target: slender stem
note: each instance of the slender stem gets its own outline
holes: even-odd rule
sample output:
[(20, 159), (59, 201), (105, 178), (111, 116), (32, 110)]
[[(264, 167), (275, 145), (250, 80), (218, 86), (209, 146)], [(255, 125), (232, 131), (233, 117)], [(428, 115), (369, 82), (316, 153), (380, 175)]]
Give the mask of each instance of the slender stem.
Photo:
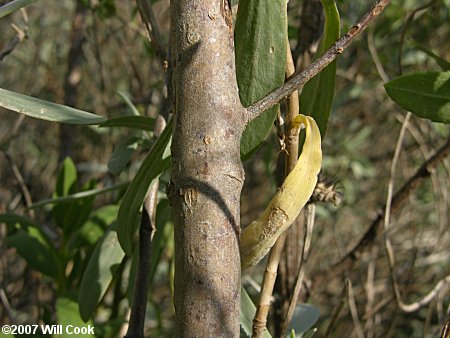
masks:
[[(287, 230), (278, 239), (270, 252), (267, 265), (263, 279), (259, 302), (253, 323), (253, 337), (263, 337), (263, 333), (266, 327), (267, 318), (270, 306), (270, 302), (276, 279), (278, 267), (283, 251), (286, 240)], [(288, 108), (286, 116), (286, 127), (285, 136), (287, 153), (286, 157), (285, 176), (287, 176), (294, 168), (298, 158), (298, 133), (291, 133), (290, 125), (292, 121), (299, 113), (299, 109), (298, 92), (294, 91), (290, 96), (288, 100)], [(286, 77), (290, 76), (295, 72), (295, 68), (288, 39), (287, 41)]]
[(318, 59), (300, 73), (294, 76), (282, 86), (267, 95), (249, 107), (247, 109), (247, 118), (249, 122), (258, 116), (264, 111), (270, 108), (287, 96), (296, 90), (300, 90), (306, 82), (315, 76), (330, 63), (349, 46), (353, 39), (368, 27), (368, 25), (374, 21), (390, 2), (390, 0), (377, 0), (370, 10), (344, 35)]
[(307, 231), (305, 231), (304, 239), (303, 244), (300, 261), (300, 265), (296, 277), (296, 281), (292, 295), (289, 305), (288, 310), (282, 323), (281, 330), (281, 336), (285, 337), (287, 333), (288, 327), (291, 321), (294, 314), (304, 277), (305, 271), (305, 262), (309, 253), (310, 244), (311, 242), (314, 225), (315, 215), (315, 204), (311, 203), (306, 206), (306, 214)]
[(151, 267), (151, 260), (152, 240), (156, 229), (154, 221), (151, 216), (156, 208), (156, 198), (158, 190), (158, 182), (155, 182), (151, 187), (144, 203), (139, 231), (139, 242), (138, 263), (133, 300), (130, 316), (129, 325), (125, 338), (144, 338), (144, 329), (147, 299), (149, 282)]
[(135, 0), (142, 19), (145, 25), (149, 41), (155, 49), (157, 55), (163, 62), (167, 62), (167, 48), (165, 48), (164, 40), (157, 24), (155, 16), (152, 7), (149, 3), (149, 0)]
[[(139, 229), (138, 266), (136, 276), (133, 300), (130, 315), (129, 326), (125, 338), (144, 338), (144, 329), (148, 290), (150, 280), (151, 264), (152, 242), (156, 229), (156, 218), (157, 196), (160, 181), (156, 180), (151, 186), (144, 202), (142, 210), (141, 223)], [(162, 132), (166, 124), (164, 119), (158, 115), (155, 127), (155, 135), (159, 136)]]

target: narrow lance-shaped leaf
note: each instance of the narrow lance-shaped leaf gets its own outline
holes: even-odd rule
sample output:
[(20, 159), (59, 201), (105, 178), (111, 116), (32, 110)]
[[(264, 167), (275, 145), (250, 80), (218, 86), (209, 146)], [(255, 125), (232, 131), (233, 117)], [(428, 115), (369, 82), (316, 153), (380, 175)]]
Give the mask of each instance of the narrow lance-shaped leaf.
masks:
[(438, 65), (445, 71), (449, 71), (450, 69), (450, 62), (442, 58), (436, 54), (434, 52), (423, 45), (416, 41), (412, 41), (413, 44), (419, 49), (435, 60)]
[(139, 211), (142, 205), (148, 189), (151, 183), (161, 172), (167, 168), (170, 162), (170, 156), (165, 157), (165, 151), (170, 142), (172, 130), (172, 122), (169, 122), (164, 130), (155, 143), (147, 156), (141, 165), (136, 175), (130, 184), (125, 194), (119, 209), (117, 224), (117, 232), (119, 241), (124, 251), (128, 254), (132, 254), (132, 243), (138, 220), (139, 215)]
[[(286, 0), (242, 0), (239, 4), (236, 22), (235, 34), (236, 60), (236, 70), (240, 99), (243, 106), (247, 107), (278, 87), (284, 82), (286, 53), (287, 23)], [(243, 159), (248, 158), (266, 138), (272, 128), (278, 106), (263, 113), (247, 125), (241, 140), (241, 155)]]
[(303, 337), (301, 336), (313, 327), (312, 326), (316, 323), (320, 316), (320, 312), (318, 308), (310, 304), (298, 304), (295, 309), (295, 311), (291, 321), (290, 328), (294, 330), (297, 336)]
[(437, 72), (415, 73), (402, 76), (395, 79), (385, 84), (384, 86), (388, 95), (404, 109), (409, 111), (422, 118), (430, 119), (431, 121), (450, 124), (450, 71), (444, 72)]
[[(306, 84), (300, 97), (300, 110), (302, 114), (312, 116), (316, 121), (321, 133), (322, 139), (326, 131), (334, 96), (336, 71), (336, 61), (334, 61)], [(324, 31), (315, 56), (315, 60), (319, 57), (339, 38), (340, 32), (340, 20), (338, 11), (334, 0), (321, 0), (325, 14), (325, 22)]]
[(103, 122), (98, 126), (103, 127), (125, 127), (129, 128), (142, 130), (153, 131), (154, 127), (155, 119), (150, 117), (140, 116), (122, 116), (118, 117), (114, 117), (107, 120)]
[(108, 187), (83, 191), (62, 197), (47, 199), (37, 202), (26, 209), (28, 210), (44, 206), (50, 204), (56, 204), (67, 203), (78, 200), (87, 198), (101, 194), (117, 190), (124, 188), (130, 183), (125, 182), (114, 185)]
[(0, 88), (0, 106), (17, 112), (25, 115), (44, 120), (55, 122), (86, 125), (97, 124), (106, 121), (104, 117), (80, 110), (67, 106), (54, 103), (3, 89)]
[(118, 176), (125, 168), (131, 157), (137, 148), (138, 143), (140, 138), (136, 137), (132, 137), (125, 140), (118, 145), (111, 156), (108, 162), (108, 168), (113, 175)]
[(97, 244), (84, 273), (81, 282), (79, 296), (79, 309), (82, 320), (86, 321), (91, 317), (96, 308), (98, 303), (100, 302), (113, 278), (113, 274), (125, 255), (118, 242), (116, 231), (110, 227)]
[(117, 93), (129, 108), (134, 116), (140, 116), (140, 113), (136, 106), (134, 105), (128, 96), (124, 92), (120, 91), (117, 92)]
[[(253, 319), (255, 315), (256, 311), (256, 307), (245, 289), (241, 284), (241, 294), (240, 323), (241, 327), (247, 336), (250, 337), (252, 336), (252, 331)], [(263, 335), (264, 338), (270, 338), (271, 336), (269, 332), (265, 328)]]
[(28, 225), (17, 231), (13, 235), (8, 236), (7, 241), (8, 245), (16, 248), (17, 252), (26, 260), (30, 267), (48, 276), (56, 278), (60, 272), (59, 267), (59, 262), (55, 250), (47, 236), (36, 226), (28, 224)]
[(7, 3), (0, 7), (0, 18), (1, 18), (14, 12), (33, 3), (37, 1), (38, 0), (14, 0)]

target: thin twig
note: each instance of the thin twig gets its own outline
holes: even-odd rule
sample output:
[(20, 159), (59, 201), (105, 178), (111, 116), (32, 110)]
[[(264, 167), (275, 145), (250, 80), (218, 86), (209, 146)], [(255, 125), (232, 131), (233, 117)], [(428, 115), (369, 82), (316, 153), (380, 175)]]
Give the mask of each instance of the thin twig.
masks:
[(249, 107), (247, 109), (247, 118), (249, 122), (258, 116), (264, 111), (275, 105), (285, 97), (289, 95), (296, 90), (300, 90), (304, 84), (316, 75), (329, 64), (349, 46), (353, 39), (366, 29), (369, 24), (374, 21), (390, 2), (390, 0), (377, 0), (370, 10), (343, 36), (319, 58), (303, 71), (293, 77), (283, 85)]
[(342, 290), (339, 297), (339, 302), (338, 304), (333, 311), (330, 322), (327, 328), (325, 335), (322, 337), (327, 338), (333, 333), (333, 332), (339, 318), (339, 316), (345, 304), (345, 295), (347, 294), (349, 285), (348, 283), (348, 279), (347, 278), (345, 285)]
[[(30, 192), (21, 173), (10, 154), (6, 152), (2, 152), (9, 163), (12, 171), (22, 192), (22, 195), (24, 199), (26, 208), (29, 208), (33, 203)], [(33, 210), (28, 209), (28, 213), (33, 220), (35, 216), (35, 215)]]
[(158, 188), (158, 182), (152, 183), (152, 185), (144, 203), (139, 231), (139, 245), (138, 262), (133, 299), (130, 315), (129, 325), (125, 338), (144, 338), (144, 329), (147, 299), (149, 282), (151, 267), (151, 252), (152, 241), (155, 230), (155, 225), (150, 216), (154, 210)]
[(162, 62), (167, 62), (167, 50), (158, 25), (151, 5), (150, 5), (148, 0), (136, 0), (136, 3), (143, 22), (145, 26), (147, 32), (148, 38), (150, 42), (154, 48), (158, 57), (160, 58)]
[(156, 55), (160, 58), (164, 71), (164, 85), (161, 92), (162, 97), (161, 98), (160, 110), (159, 114), (167, 120), (168, 120), (171, 107), (173, 91), (172, 82), (173, 69), (171, 63), (171, 57), (170, 46), (166, 47), (160, 30), (155, 17), (151, 4), (149, 4), (148, 0), (135, 0), (142, 19), (145, 25), (149, 41), (156, 51)]
[(6, 45), (0, 52), (0, 61), (1, 61), (8, 55), (13, 52), (16, 47), (23, 41), (28, 37), (27, 34), (28, 26), (21, 28), (14, 24), (11, 25), (16, 32), (16, 36), (9, 41)]
[(348, 301), (351, 314), (354, 323), (355, 329), (356, 334), (358, 338), (363, 338), (365, 337), (363, 328), (359, 319), (353, 288), (351, 281), (349, 279), (347, 280), (348, 284)]
[[(278, 266), (281, 258), (286, 240), (287, 232), (286, 230), (278, 239), (270, 252), (266, 269), (263, 279), (259, 301), (253, 324), (253, 330), (252, 337), (263, 337), (263, 333), (266, 327), (267, 317), (269, 311), (271, 298), (276, 279)], [(298, 133), (293, 134), (290, 127), (292, 120), (299, 114), (298, 93), (294, 92), (289, 98), (287, 107), (285, 136), (287, 155), (286, 155), (285, 178), (291, 172), (297, 162), (298, 156)], [(295, 68), (288, 39), (286, 45), (287, 56), (286, 63), (286, 78), (295, 72)]]
[(309, 251), (314, 226), (315, 214), (315, 204), (311, 203), (306, 206), (306, 229), (304, 237), (304, 241), (301, 254), (300, 263), (297, 274), (296, 278), (296, 282), (289, 305), (288, 310), (281, 326), (281, 337), (285, 337), (287, 333), (288, 328), (294, 314), (303, 281), (305, 271), (304, 264), (307, 258)]
[(436, 1), (437, 0), (431, 0), (430, 2), (415, 9), (411, 12), (408, 15), (403, 28), (399, 45), (398, 62), (398, 67), (399, 75), (401, 75), (403, 71), (402, 67), (403, 51), (404, 44), (406, 33), (415, 16), (418, 12), (428, 8), (429, 7), (433, 5)]
[(384, 82), (388, 82), (389, 78), (386, 72), (385, 71), (381, 61), (378, 55), (378, 53), (375, 46), (373, 34), (373, 29), (369, 29), (368, 34), (368, 48), (378, 73), (383, 81)]
[(9, 301), (3, 288), (0, 288), (0, 303), (2, 304), (3, 308), (4, 309), (7, 316), (9, 317), (10, 321), (15, 322), (15, 318), (14, 313)]
[(374, 329), (375, 324), (374, 315), (374, 308), (375, 296), (376, 294), (374, 285), (376, 268), (376, 264), (378, 253), (379, 248), (375, 245), (372, 249), (371, 256), (370, 255), (367, 271), (367, 280), (365, 288), (366, 290), (366, 294), (367, 302), (365, 311), (366, 317), (365, 331), (366, 331), (367, 338), (372, 338), (375, 336)]
[[(144, 338), (144, 329), (148, 290), (150, 278), (151, 266), (151, 261), (152, 243), (153, 237), (156, 231), (156, 218), (157, 196), (160, 181), (156, 180), (151, 186), (144, 202), (139, 230), (138, 266), (136, 276), (133, 300), (130, 315), (129, 326), (125, 338)], [(165, 122), (163, 118), (158, 116), (155, 128), (155, 135), (159, 136), (165, 127)]]

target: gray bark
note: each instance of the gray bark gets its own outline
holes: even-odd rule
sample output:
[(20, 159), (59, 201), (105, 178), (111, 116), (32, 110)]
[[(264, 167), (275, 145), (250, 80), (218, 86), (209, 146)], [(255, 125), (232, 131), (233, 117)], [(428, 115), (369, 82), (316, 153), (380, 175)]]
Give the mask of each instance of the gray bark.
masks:
[(240, 229), (240, 195), (244, 177), (240, 156), (240, 139), (246, 120), (246, 111), (240, 104), (235, 73), (231, 10), (227, 0), (171, 0), (171, 23), (172, 59), (174, 71), (175, 119), (172, 147), (172, 177), (168, 187), (168, 193), (174, 210), (175, 228), (175, 285), (176, 337), (239, 337), (240, 275), (239, 239)]

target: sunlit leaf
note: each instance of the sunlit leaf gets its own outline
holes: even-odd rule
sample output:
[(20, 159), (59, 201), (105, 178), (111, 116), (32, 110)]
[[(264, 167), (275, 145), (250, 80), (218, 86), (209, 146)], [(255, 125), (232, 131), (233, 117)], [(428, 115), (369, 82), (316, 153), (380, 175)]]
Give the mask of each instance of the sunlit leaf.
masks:
[(63, 105), (58, 104), (10, 91), (4, 89), (0, 89), (0, 106), (17, 112), (25, 115), (44, 120), (55, 122), (74, 124), (80, 124), (84, 125), (97, 124), (106, 121), (104, 117)]
[(172, 122), (170, 121), (162, 133), (152, 147), (149, 153), (141, 165), (136, 175), (128, 187), (120, 206), (117, 222), (117, 232), (120, 244), (127, 254), (132, 254), (132, 245), (134, 234), (136, 230), (138, 222), (140, 209), (142, 205), (148, 189), (152, 181), (164, 170), (169, 166), (170, 160), (170, 156), (165, 155), (165, 150), (170, 144), (172, 129)]
[(119, 206), (117, 205), (107, 205), (96, 210), (92, 212), (88, 219), (77, 232), (74, 240), (70, 242), (70, 248), (73, 249), (81, 247), (85, 245), (91, 245), (95, 244), (104, 233), (106, 228), (117, 219), (117, 215)]
[[(300, 113), (313, 117), (318, 125), (323, 139), (326, 131), (334, 96), (336, 71), (336, 60), (331, 63), (316, 76), (306, 84), (300, 97)], [(319, 57), (339, 38), (340, 32), (340, 20), (338, 11), (334, 0), (321, 0), (322, 4), (324, 8), (325, 16), (324, 32), (319, 44), (316, 54), (315, 59)]]
[[(90, 334), (88, 330), (87, 331), (88, 326), (93, 327), (92, 322), (85, 323), (80, 317), (78, 309), (78, 303), (67, 297), (58, 297), (55, 304), (57, 319), (58, 317), (58, 324), (62, 325), (63, 328), (62, 333), (59, 337), (64, 338), (75, 337), (88, 338), (95, 337), (95, 334)], [(87, 328), (74, 335), (75, 328), (81, 329), (82, 328)]]
[(404, 109), (409, 111), (422, 118), (430, 119), (431, 121), (450, 124), (450, 71), (444, 72), (437, 72), (415, 73), (402, 76), (395, 79), (385, 84), (384, 86), (388, 95)]
[[(284, 83), (285, 71), (287, 28), (286, 0), (246, 0), (239, 3), (235, 30), (236, 70), (240, 99), (242, 104), (247, 107)], [(249, 124), (244, 131), (241, 141), (241, 158), (248, 158), (266, 138), (272, 128), (278, 106), (276, 106), (263, 113)]]

